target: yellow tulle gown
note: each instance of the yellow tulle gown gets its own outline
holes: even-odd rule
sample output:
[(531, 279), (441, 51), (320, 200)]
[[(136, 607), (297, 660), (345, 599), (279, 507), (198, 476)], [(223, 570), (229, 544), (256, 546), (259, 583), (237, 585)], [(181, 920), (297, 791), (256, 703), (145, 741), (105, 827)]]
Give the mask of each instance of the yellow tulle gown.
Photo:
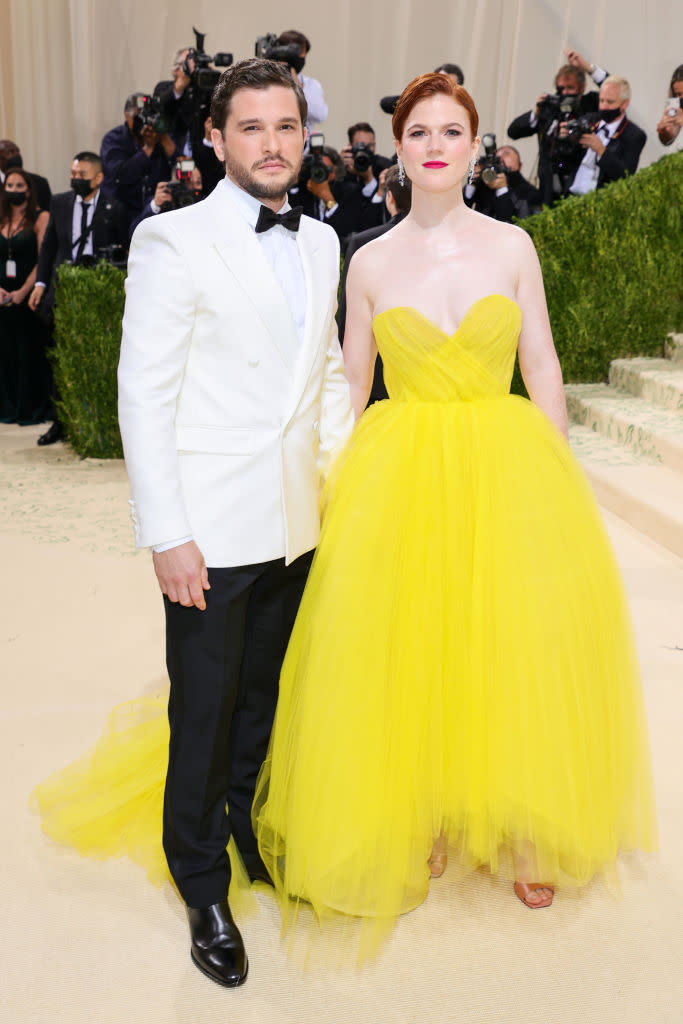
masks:
[(638, 667), (622, 582), (595, 500), (564, 438), (533, 404), (509, 392), (522, 315), (516, 303), (493, 294), (475, 302), (451, 337), (411, 307), (391, 308), (373, 320), (390, 398), (364, 413), (329, 482), (322, 535), (283, 667), (278, 707), (268, 758), (261, 773), (253, 812), (259, 846), (286, 909), (305, 899), (320, 917), (338, 912), (368, 918), (391, 918), (419, 905), (429, 890), (428, 860), (435, 836), (446, 835), (453, 863), (514, 877), (513, 850), (535, 862), (536, 880), (564, 886), (584, 884), (598, 874), (614, 882), (619, 851), (656, 844), (647, 737)]
[[(655, 824), (647, 739), (636, 653), (620, 575), (592, 493), (564, 438), (531, 402), (508, 394), (522, 315), (513, 300), (493, 294), (475, 302), (452, 337), (412, 308), (391, 308), (374, 319), (390, 400), (373, 405), (360, 420), (326, 487), (322, 535), (283, 667), (279, 702), (269, 754), (259, 779), (253, 816), (259, 844), (285, 913), (306, 900), (321, 918), (343, 915), (386, 921), (418, 905), (427, 895), (433, 838), (447, 836), (451, 867), (485, 867), (513, 878), (512, 851), (533, 852), (538, 882), (581, 886), (598, 874), (614, 882), (619, 851), (655, 846)], [(96, 751), (39, 786), (35, 794), (49, 835), (95, 857), (126, 853), (147, 868), (154, 881), (167, 877), (161, 842), (161, 811), (167, 749), (165, 694), (116, 708)]]

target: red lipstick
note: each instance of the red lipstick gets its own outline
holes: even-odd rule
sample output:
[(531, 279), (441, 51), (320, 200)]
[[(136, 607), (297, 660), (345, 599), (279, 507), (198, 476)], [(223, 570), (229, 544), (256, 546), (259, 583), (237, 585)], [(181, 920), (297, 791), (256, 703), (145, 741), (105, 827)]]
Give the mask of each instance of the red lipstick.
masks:
[(423, 163), (423, 167), (428, 168), (442, 168), (448, 166), (447, 163), (440, 161), (430, 161)]

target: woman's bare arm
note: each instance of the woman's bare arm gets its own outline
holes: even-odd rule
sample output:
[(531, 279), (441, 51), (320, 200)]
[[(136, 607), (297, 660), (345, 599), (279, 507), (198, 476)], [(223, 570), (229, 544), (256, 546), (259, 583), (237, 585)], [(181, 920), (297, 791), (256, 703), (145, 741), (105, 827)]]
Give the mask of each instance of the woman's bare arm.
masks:
[(371, 390), (377, 350), (372, 327), (372, 315), (373, 307), (368, 287), (372, 279), (373, 257), (369, 250), (371, 243), (354, 253), (346, 279), (346, 296), (347, 310), (343, 349), (345, 374), (350, 386), (352, 404), (356, 421), (361, 416), (367, 405)]
[(517, 300), (522, 312), (522, 326), (518, 350), (521, 372), (530, 398), (552, 421), (564, 435), (568, 437), (568, 423), (561, 369), (553, 341), (549, 319), (540, 264), (533, 243), (527, 234), (520, 230), (516, 243), (518, 247), (517, 258), (518, 268)]

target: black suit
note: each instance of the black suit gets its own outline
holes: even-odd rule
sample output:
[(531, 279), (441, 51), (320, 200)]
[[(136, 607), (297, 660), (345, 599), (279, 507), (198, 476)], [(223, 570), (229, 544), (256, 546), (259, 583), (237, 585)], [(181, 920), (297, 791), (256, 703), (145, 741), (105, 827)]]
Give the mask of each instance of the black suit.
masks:
[[(328, 217), (323, 214), (324, 222), (332, 226), (339, 238), (341, 246), (344, 247), (349, 237), (363, 225), (363, 217), (366, 201), (357, 185), (345, 180), (340, 183), (333, 181), (330, 185), (332, 193), (338, 204), (337, 208), (332, 215)], [(290, 193), (290, 202), (293, 207), (302, 206), (304, 214), (318, 220), (322, 219), (320, 215), (320, 200), (305, 188), (293, 189)]]
[(536, 188), (518, 171), (507, 171), (507, 192), (499, 196), (480, 179), (476, 183), (473, 197), (465, 199), (467, 205), (481, 213), (502, 222), (512, 223), (513, 217), (522, 218), (539, 211), (541, 204), (541, 191)]
[(103, 138), (101, 148), (104, 176), (102, 190), (108, 197), (117, 199), (124, 206), (128, 226), (142, 211), (147, 201), (153, 197), (158, 182), (170, 181), (173, 164), (179, 153), (175, 152), (171, 158), (167, 157), (160, 143), (156, 144), (151, 156), (147, 155), (124, 123), (107, 132)]
[(626, 118), (608, 144), (602, 156), (598, 158), (599, 173), (597, 189), (628, 174), (634, 174), (637, 169), (641, 152), (646, 142), (646, 133)]
[[(73, 210), (76, 197), (72, 190), (64, 193), (53, 195), (50, 206), (50, 216), (38, 257), (36, 281), (44, 283), (47, 287), (43, 302), (47, 310), (54, 304), (55, 270), (60, 264), (73, 259)], [(100, 192), (96, 208), (92, 218), (91, 229), (94, 254), (109, 244), (127, 246), (127, 235), (125, 211), (120, 203), (105, 196)]]
[[(583, 158), (584, 152), (583, 147), (577, 146), (560, 155), (557, 150), (557, 142), (559, 127), (557, 120), (548, 121), (541, 118), (532, 126), (530, 122), (533, 111), (528, 111), (513, 120), (507, 130), (508, 136), (514, 140), (538, 134), (539, 144), (538, 171), (539, 187), (543, 205), (549, 205), (567, 191)], [(591, 91), (582, 95), (580, 99), (580, 114), (597, 111), (599, 103), (599, 92)]]
[[(365, 244), (381, 236), (393, 228), (404, 218), (407, 214), (397, 214), (386, 223), (376, 227), (352, 235), (349, 240), (345, 255), (345, 260), (341, 284), (339, 305), (337, 319), (340, 339), (343, 344), (346, 316), (346, 280), (351, 259), (355, 252)], [(378, 352), (375, 364), (373, 382), (368, 405), (380, 400), (387, 399), (388, 395), (384, 381), (382, 360)]]

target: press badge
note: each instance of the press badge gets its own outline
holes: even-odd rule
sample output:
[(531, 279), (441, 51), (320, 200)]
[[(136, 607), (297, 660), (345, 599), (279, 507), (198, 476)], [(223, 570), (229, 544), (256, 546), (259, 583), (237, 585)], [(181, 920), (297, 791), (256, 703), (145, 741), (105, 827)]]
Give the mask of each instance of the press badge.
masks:
[(6, 269), (5, 274), (6, 278), (11, 279), (16, 278), (17, 274), (17, 268), (16, 261), (10, 259), (6, 261)]

